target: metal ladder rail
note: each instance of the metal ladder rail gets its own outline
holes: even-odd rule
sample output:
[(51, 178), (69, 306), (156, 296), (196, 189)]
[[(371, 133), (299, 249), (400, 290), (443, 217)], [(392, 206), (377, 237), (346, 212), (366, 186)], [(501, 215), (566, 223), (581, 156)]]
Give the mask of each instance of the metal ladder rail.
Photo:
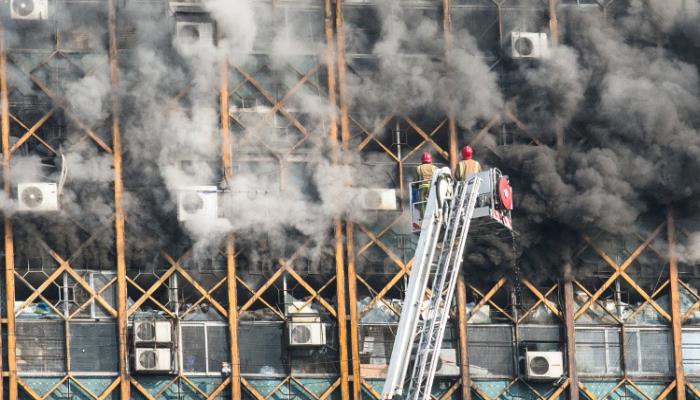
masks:
[(433, 358), (427, 378), (426, 383), (423, 387), (423, 391), (422, 400), (430, 400), (430, 392), (434, 379), (438, 361), (440, 347), (441, 347), (448, 318), (454, 295), (457, 278), (460, 272), (463, 261), (463, 255), (471, 224), (473, 213), (475, 208), (481, 182), (481, 178), (475, 177), (468, 205), (465, 211), (460, 239), (456, 252), (456, 256), (452, 262), (452, 267), (450, 271), (449, 285), (445, 294), (444, 303), (442, 307), (443, 312), (440, 314), (441, 320), (438, 325), (438, 330), (437, 335), (433, 342), (435, 349), (433, 353)]
[(395, 340), (391, 355), (387, 376), (382, 393), (382, 399), (392, 399), (396, 394), (401, 395), (403, 384), (407, 371), (413, 342), (414, 342), (420, 313), (421, 299), (429, 280), (431, 266), (432, 266), (444, 216), (439, 204), (436, 191), (436, 183), (442, 173), (438, 170), (431, 179), (431, 187), (426, 205), (419, 239), (410, 276)]
[[(439, 357), (439, 350), (441, 346), (454, 293), (457, 277), (459, 273), (463, 258), (463, 253), (481, 181), (481, 179), (475, 176), (471, 182), (463, 184), (459, 189), (458, 201), (452, 204), (450, 220), (450, 237), (448, 246), (442, 249), (440, 270), (445, 273), (435, 275), (433, 282), (433, 295), (429, 310), (430, 315), (429, 319), (430, 325), (429, 330), (423, 330), (416, 358), (418, 369), (413, 370), (419, 372), (417, 376), (412, 376), (408, 396), (409, 400), (429, 400)], [(464, 202), (467, 192), (469, 192), (469, 199), (465, 209)], [(442, 257), (445, 251), (447, 252), (446, 259)]]
[(427, 347), (426, 339), (435, 328), (437, 299), (441, 298), (448, 265), (456, 240), (457, 229), (459, 222), (460, 210), (464, 203), (466, 195), (463, 184), (458, 182), (456, 185), (456, 195), (453, 199), (450, 208), (450, 215), (443, 238), (443, 241), (440, 255), (435, 266), (435, 274), (433, 280), (425, 318), (419, 335), (416, 356), (409, 382), (408, 399), (416, 391), (416, 385), (420, 383), (419, 379), (424, 373), (425, 367), (429, 363), (425, 360)]
[[(420, 361), (420, 375), (414, 377), (411, 383), (414, 385), (418, 384), (416, 393), (411, 392), (411, 400), (423, 400), (428, 399), (439, 357), (439, 349), (441, 345), (454, 292), (454, 288), (462, 260), (462, 254), (466, 240), (480, 182), (479, 178), (472, 180), (471, 188), (470, 200), (465, 210), (462, 202), (454, 212), (457, 216), (455, 230), (457, 244), (456, 248), (452, 246), (448, 247), (449, 257), (441, 268), (447, 268), (446, 273), (441, 277), (436, 276), (437, 285), (434, 289), (437, 296), (432, 304), (428, 337), (418, 349), (418, 355), (424, 359)], [(447, 290), (444, 290), (445, 281), (449, 282)], [(464, 190), (465, 194), (467, 186)]]

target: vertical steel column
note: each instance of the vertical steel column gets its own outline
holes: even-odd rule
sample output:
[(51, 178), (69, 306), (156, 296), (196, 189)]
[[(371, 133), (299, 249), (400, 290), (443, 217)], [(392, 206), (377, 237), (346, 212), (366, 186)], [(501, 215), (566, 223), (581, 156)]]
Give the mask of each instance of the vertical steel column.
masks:
[(677, 258), (675, 247), (676, 242), (675, 237), (675, 223), (673, 213), (673, 208), (669, 205), (667, 209), (667, 236), (669, 252), (669, 273), (670, 287), (672, 336), (673, 344), (674, 367), (676, 379), (676, 400), (685, 400), (686, 396), (685, 389), (686, 388), (682, 354), (682, 332), (681, 327), (682, 321), (682, 317), (680, 309), (680, 295)]
[(468, 332), (466, 310), (466, 286), (464, 277), (461, 273), (457, 280), (456, 293), (458, 319), (457, 317), (459, 340), (459, 362), (461, 381), (461, 392), (463, 400), (471, 400), (471, 382), (469, 374), (468, 341)]
[[(4, 225), (5, 276), (6, 291), (5, 289), (7, 317), (7, 344), (8, 366), (8, 399), (13, 400), (17, 399), (17, 381), (15, 335), (14, 300), (15, 295), (14, 284), (14, 249), (12, 223), (10, 216), (5, 216)], [(4, 29), (0, 24), (0, 110), (1, 114), (0, 121), (2, 138), (3, 168), (3, 189), (8, 196), (11, 192), (9, 170), (11, 156), (9, 138), (10, 133), (9, 114), (9, 103), (7, 81), (6, 48)]]
[(348, 146), (349, 140), (349, 121), (346, 85), (345, 38), (344, 31), (343, 8), (342, 10), (343, 0), (336, 0), (336, 50), (337, 58), (338, 80), (338, 89), (340, 113), (341, 140), (344, 146)]
[[(471, 400), (471, 382), (469, 374), (468, 353), (468, 334), (466, 310), (466, 286), (463, 273), (460, 273), (457, 279), (456, 286), (457, 326), (458, 324), (459, 352), (459, 362), (461, 382), (461, 398), (464, 400)], [(458, 162), (458, 144), (456, 120), (454, 105), (450, 104), (450, 109), (448, 113), (449, 145), (450, 168), (455, 172)], [(451, 49), (452, 45), (450, 4), (450, 0), (443, 0), (443, 23), (444, 41), (448, 73), (451, 73)]]
[(558, 23), (556, 10), (557, 4), (557, 0), (548, 0), (548, 8), (549, 24), (551, 36), (551, 42), (553, 47), (558, 46), (559, 40)]
[(575, 346), (576, 342), (575, 335), (574, 304), (573, 285), (572, 266), (568, 262), (564, 267), (563, 279), (562, 283), (563, 287), (564, 307), (564, 318), (566, 338), (566, 346), (567, 366), (569, 377), (569, 400), (579, 400), (578, 380), (575, 356)]
[[(240, 362), (237, 333), (238, 329), (237, 285), (236, 276), (235, 247), (234, 234), (229, 234), (226, 239), (227, 281), (228, 313), (228, 325), (230, 341), (229, 345), (231, 368), (231, 400), (241, 400), (241, 385)], [(220, 107), (221, 129), (221, 146), (224, 175), (229, 187), (233, 174), (229, 120), (228, 65), (227, 61), (222, 61), (220, 69)]]
[(114, 182), (115, 232), (115, 245), (117, 284), (117, 318), (120, 386), (120, 399), (125, 400), (130, 399), (130, 383), (128, 371), (127, 336), (127, 292), (125, 250), (125, 216), (122, 204), (123, 187), (122, 174), (122, 156), (120, 122), (120, 109), (118, 75), (118, 63), (116, 21), (116, 0), (108, 0), (108, 12), (109, 56), (110, 69), (112, 126)]
[[(348, 348), (347, 334), (346, 291), (342, 222), (340, 217), (336, 217), (334, 224), (336, 279), (337, 313), (339, 349), (341, 399), (349, 400), (350, 396), (349, 391)], [(336, 80), (334, 54), (335, 45), (333, 34), (333, 20), (331, 0), (324, 0), (324, 26), (326, 38), (326, 60), (328, 76), (328, 89), (329, 101), (334, 107), (336, 104)], [(332, 108), (329, 124), (329, 141), (332, 147), (332, 160), (333, 164), (338, 164), (338, 124), (336, 110)]]
[[(556, 9), (558, 0), (548, 0), (548, 7), (549, 25), (551, 37), (551, 43), (552, 47), (557, 47), (559, 42), (558, 22)], [(555, 128), (555, 135), (556, 145), (557, 149), (561, 149), (564, 144), (564, 131), (563, 127), (559, 126)]]
[[(350, 325), (351, 365), (353, 380), (352, 400), (361, 400), (361, 393), (362, 381), (359, 360), (359, 314), (357, 308), (357, 276), (355, 266), (354, 241), (354, 223), (350, 220), (346, 220), (347, 278)], [(346, 77), (345, 42), (342, 0), (337, 0), (335, 11), (335, 27), (336, 39), (335, 43), (336, 63), (338, 74), (337, 84), (338, 88), (338, 103), (340, 111), (340, 132), (342, 147), (344, 154), (344, 161), (347, 161), (349, 150), (349, 121), (348, 106), (346, 94)]]
[(338, 123), (337, 112), (335, 108), (337, 104), (336, 85), (337, 87), (336, 70), (335, 68), (336, 62), (334, 58), (336, 46), (334, 42), (335, 39), (333, 31), (333, 12), (331, 0), (324, 0), (324, 25), (326, 45), (325, 59), (327, 68), (328, 100), (333, 108), (331, 112), (329, 124), (329, 141), (332, 148), (332, 162), (338, 163), (338, 153), (337, 149), (338, 137)]
[(340, 365), (340, 376), (341, 398), (344, 400), (349, 400), (349, 387), (347, 331), (345, 273), (343, 251), (343, 239), (342, 224), (340, 218), (337, 218), (334, 225), (335, 235), (335, 252), (336, 274), (337, 313)]
[[(334, 238), (336, 273), (336, 286), (338, 333), (339, 347), (340, 377), (341, 399), (346, 400), (350, 399), (349, 388), (348, 351), (346, 300), (346, 290), (343, 239), (343, 231), (341, 218), (337, 217), (334, 222)], [(329, 135), (328, 139), (331, 146), (331, 155), (333, 164), (337, 164), (339, 160), (338, 153), (338, 120), (335, 108), (337, 103), (336, 88), (336, 62), (334, 58), (336, 45), (333, 33), (333, 12), (331, 0), (324, 0), (324, 27), (326, 43), (325, 59), (327, 68), (327, 78), (329, 102), (333, 107), (329, 117)]]
[(350, 332), (352, 363), (353, 389), (353, 393), (352, 400), (361, 400), (361, 385), (362, 381), (359, 358), (359, 315), (357, 307), (357, 277), (355, 265), (354, 240), (354, 227), (352, 221), (346, 221), (346, 242), (348, 279), (350, 327)]
[(237, 334), (238, 324), (237, 298), (236, 275), (235, 252), (235, 244), (233, 235), (229, 234), (226, 242), (227, 270), (227, 281), (228, 307), (228, 318), (230, 341), (231, 379), (231, 400), (239, 400), (241, 397), (241, 382), (240, 363)]
[[(567, 262), (564, 267), (563, 278), (559, 283), (562, 285), (564, 301), (564, 319), (566, 339), (566, 350), (567, 368), (569, 376), (569, 384), (568, 388), (569, 400), (578, 400), (579, 396), (578, 379), (575, 356), (575, 327), (573, 286), (572, 265)], [(556, 10), (557, 4), (557, 0), (548, 0), (548, 13), (552, 47), (557, 47), (559, 42), (559, 36), (557, 14)], [(557, 127), (555, 133), (557, 150), (561, 150), (564, 145), (564, 134), (563, 127)]]
[[(454, 171), (456, 168), (458, 160), (457, 158), (458, 154), (457, 133), (455, 106), (450, 101), (448, 115), (449, 145), (450, 168)], [(451, 62), (451, 53), (452, 43), (450, 5), (450, 0), (443, 0), (443, 28), (445, 53), (446, 57), (447, 71), (448, 75), (452, 75)]]

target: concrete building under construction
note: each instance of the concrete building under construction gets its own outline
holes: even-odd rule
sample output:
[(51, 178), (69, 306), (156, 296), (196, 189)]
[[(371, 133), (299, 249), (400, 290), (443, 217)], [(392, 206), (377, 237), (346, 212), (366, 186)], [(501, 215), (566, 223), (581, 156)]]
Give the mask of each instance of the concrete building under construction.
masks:
[[(700, 398), (700, 243), (697, 205), (700, 165), (700, 7), (697, 0), (208, 0), (196, 3), (147, 0), (0, 0), (0, 103), (2, 148), (0, 319), (0, 399), (227, 399), (380, 400), (417, 240), (411, 222), (410, 188), (423, 152), (430, 152), (435, 164), (455, 168), (463, 145), (472, 145), (477, 160), (508, 175), (514, 190), (513, 237), (470, 236), (433, 387), (434, 400), (550, 399), (635, 400)], [(545, 363), (531, 363), (528, 355), (538, 354)]]

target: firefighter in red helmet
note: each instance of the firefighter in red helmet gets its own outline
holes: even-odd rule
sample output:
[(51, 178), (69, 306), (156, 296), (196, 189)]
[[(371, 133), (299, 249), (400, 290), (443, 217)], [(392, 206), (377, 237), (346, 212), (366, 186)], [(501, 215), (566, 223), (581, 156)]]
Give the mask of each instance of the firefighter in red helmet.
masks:
[(464, 181), (471, 175), (476, 173), (481, 172), (481, 168), (480, 163), (472, 159), (473, 151), (471, 147), (468, 145), (461, 150), (462, 160), (458, 164), (455, 172), (455, 176), (456, 180), (460, 181)]
[(416, 180), (420, 182), (418, 186), (419, 196), (421, 204), (420, 209), (422, 218), (422, 216), (429, 193), (430, 183), (433, 173), (437, 170), (436, 166), (432, 164), (432, 155), (427, 151), (422, 154), (421, 163), (416, 169)]

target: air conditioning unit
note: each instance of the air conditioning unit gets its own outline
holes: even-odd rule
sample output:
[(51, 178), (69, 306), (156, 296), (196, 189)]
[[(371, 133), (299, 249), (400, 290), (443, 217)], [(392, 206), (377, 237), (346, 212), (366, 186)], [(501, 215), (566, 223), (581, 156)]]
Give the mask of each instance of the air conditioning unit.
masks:
[(216, 220), (218, 217), (218, 190), (216, 186), (192, 186), (180, 189), (178, 193), (178, 220), (181, 222), (189, 220)]
[(21, 20), (44, 20), (48, 18), (48, 0), (10, 0), (10, 14), (12, 19)]
[(135, 370), (138, 372), (171, 372), (171, 350), (168, 348), (137, 348), (135, 351), (135, 360), (134, 358)]
[(165, 321), (157, 320), (144, 320), (142, 321), (135, 321), (133, 328), (134, 344), (137, 346), (143, 344), (169, 344), (172, 340), (172, 329), (171, 322), (166, 320)]
[(547, 57), (549, 52), (548, 38), (546, 33), (520, 32), (511, 32), (511, 52), (512, 58), (519, 59), (535, 59)]
[(295, 347), (299, 347), (322, 346), (326, 344), (325, 329), (325, 324), (320, 322), (288, 322), (289, 340), (289, 345)]
[(58, 194), (57, 185), (54, 183), (49, 183), (35, 182), (33, 183), (19, 183), (17, 189), (19, 206), (18, 207), (18, 211), (56, 211), (59, 209), (58, 204)]
[(398, 209), (396, 190), (394, 189), (360, 189), (358, 199), (363, 210), (396, 210)]
[(181, 20), (176, 22), (175, 42), (178, 49), (186, 51), (191, 50), (203, 45), (206, 46), (213, 46), (214, 42), (214, 29), (213, 22), (207, 21), (193, 21)]
[(440, 352), (438, 364), (436, 371), (436, 376), (449, 377), (453, 377), (460, 376), (460, 367), (458, 362), (458, 358), (457, 349), (440, 349)]
[(556, 351), (526, 351), (526, 376), (528, 380), (541, 380), (546, 381), (559, 379), (564, 373), (562, 352)]

